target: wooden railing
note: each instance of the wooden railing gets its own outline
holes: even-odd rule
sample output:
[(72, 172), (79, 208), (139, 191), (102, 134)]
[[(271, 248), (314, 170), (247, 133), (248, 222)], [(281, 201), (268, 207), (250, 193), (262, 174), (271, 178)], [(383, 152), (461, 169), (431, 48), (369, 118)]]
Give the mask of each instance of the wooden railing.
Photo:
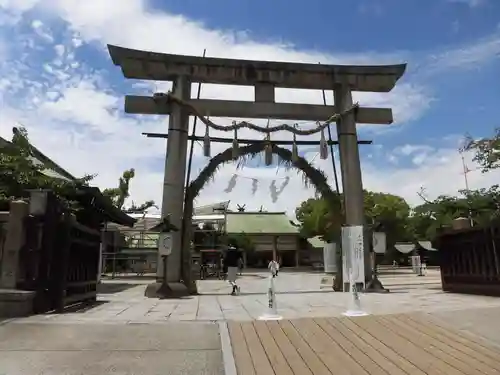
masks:
[(66, 270), (66, 283), (63, 288), (64, 294), (64, 298), (59, 303), (59, 308), (61, 309), (73, 303), (89, 301), (95, 301), (97, 296), (97, 278), (99, 257), (100, 237), (100, 232), (77, 222), (74, 216), (71, 216), (66, 225), (69, 237), (68, 251), (70, 255), (65, 257), (67, 263)]
[(440, 234), (434, 242), (434, 246), (439, 250), (442, 282), (443, 291), (500, 296), (500, 227), (493, 226), (485, 228), (472, 228), (457, 230), (450, 230)]
[(0, 212), (0, 272), (2, 268), (2, 262), (4, 251), (4, 245), (6, 237), (7, 230), (6, 225), (6, 219), (8, 219), (8, 212)]
[[(70, 305), (83, 302), (95, 301), (97, 297), (97, 283), (99, 256), (101, 237), (98, 214), (79, 211), (80, 223), (74, 214), (70, 213), (53, 194), (49, 194), (43, 212), (28, 212), (28, 202), (13, 202), (10, 213), (0, 212), (0, 266), (5, 266), (1, 281), (11, 289), (34, 291), (33, 313), (42, 313), (55, 310), (60, 312)], [(2, 262), (2, 249), (4, 237), (7, 238), (8, 254), (16, 253), (15, 262), (12, 255), (8, 262)], [(7, 234), (4, 228), (6, 221), (16, 229)], [(19, 215), (12, 215), (16, 211)]]

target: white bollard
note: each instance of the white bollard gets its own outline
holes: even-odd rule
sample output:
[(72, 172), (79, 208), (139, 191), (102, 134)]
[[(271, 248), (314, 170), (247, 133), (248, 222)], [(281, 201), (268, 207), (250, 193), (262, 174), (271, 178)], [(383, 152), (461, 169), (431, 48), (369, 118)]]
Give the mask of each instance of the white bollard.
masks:
[(267, 292), (268, 300), (268, 306), (266, 312), (257, 319), (261, 320), (281, 320), (282, 316), (278, 315), (277, 308), (276, 296), (274, 282), (274, 278), (272, 275), (269, 277), (268, 294)]
[(369, 315), (367, 312), (363, 311), (361, 307), (361, 303), (357, 289), (357, 287), (354, 281), (354, 278), (351, 270), (350, 275), (351, 296), (348, 310), (341, 315), (352, 317), (359, 316), (365, 316)]

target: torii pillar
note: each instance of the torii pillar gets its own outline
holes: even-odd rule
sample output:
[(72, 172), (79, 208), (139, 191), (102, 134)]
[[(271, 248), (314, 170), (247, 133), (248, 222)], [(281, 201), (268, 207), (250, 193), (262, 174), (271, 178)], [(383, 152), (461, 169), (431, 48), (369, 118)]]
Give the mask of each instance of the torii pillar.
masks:
[[(197, 57), (147, 52), (108, 45), (109, 52), (114, 64), (120, 66), (126, 78), (174, 82), (173, 95), (193, 107), (203, 116), (241, 118), (255, 118), (306, 121), (325, 121), (335, 113), (340, 113), (352, 105), (352, 91), (377, 92), (383, 93), (390, 92), (404, 72), (407, 64), (376, 66), (349, 66), (276, 62)], [(170, 115), (167, 154), (165, 170), (162, 210), (163, 215), (170, 214), (172, 223), (180, 227), (182, 221), (186, 160), (189, 108), (160, 97), (146, 96), (125, 96), (125, 112), (135, 114)], [(347, 226), (364, 226), (363, 189), (356, 126), (356, 122), (368, 124), (389, 124), (393, 122), (392, 110), (387, 108), (372, 108), (358, 107), (356, 111), (345, 116), (338, 122), (337, 127)], [(255, 102), (231, 100), (190, 99), (190, 83), (200, 83), (255, 86)], [(274, 102), (276, 87), (294, 89), (334, 90), (334, 106)], [(180, 280), (181, 261), (180, 232), (173, 237), (167, 277), (169, 282), (176, 282)], [(369, 247), (365, 245), (365, 270), (371, 269)], [(158, 277), (162, 275), (161, 267), (158, 267)], [(367, 282), (372, 276), (368, 273), (365, 278)]]
[[(182, 228), (182, 220), (185, 186), (186, 165), (188, 142), (189, 120), (189, 113), (185, 108), (178, 104), (173, 104), (171, 113), (169, 119), (167, 146), (165, 159), (161, 215), (163, 219), (170, 214), (170, 221), (176, 228)], [(172, 240), (172, 252), (167, 259), (167, 281), (170, 283), (178, 282), (181, 278), (181, 265), (182, 259), (181, 254), (182, 230), (171, 232)], [(173, 82), (172, 91), (174, 95), (185, 100), (189, 100), (191, 95), (191, 81), (185, 76), (178, 76)], [(157, 279), (160, 281), (163, 277), (163, 272), (164, 268), (162, 265), (163, 260), (160, 254), (158, 254), (157, 263)]]

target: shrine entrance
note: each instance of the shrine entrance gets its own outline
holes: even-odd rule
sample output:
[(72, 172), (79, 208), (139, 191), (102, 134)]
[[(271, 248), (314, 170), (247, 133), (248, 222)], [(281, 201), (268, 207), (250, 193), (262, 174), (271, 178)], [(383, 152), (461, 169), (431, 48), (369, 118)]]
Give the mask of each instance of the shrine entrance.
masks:
[(193, 265), (191, 261), (192, 251), (191, 247), (192, 235), (192, 220), (194, 208), (193, 203), (203, 188), (214, 176), (220, 167), (225, 164), (240, 160), (247, 157), (252, 158), (259, 154), (263, 153), (268, 161), (272, 155), (276, 155), (279, 159), (278, 163), (287, 168), (293, 167), (303, 172), (305, 185), (312, 185), (321, 196), (328, 201), (333, 210), (340, 210), (340, 202), (337, 196), (328, 183), (327, 178), (323, 172), (316, 168), (304, 158), (297, 155), (285, 148), (276, 145), (270, 142), (261, 142), (235, 149), (234, 145), (224, 151), (213, 157), (207, 165), (200, 173), (195, 180), (190, 183), (186, 190), (186, 196), (182, 226), (185, 228), (182, 241), (182, 258), (186, 261), (183, 265), (183, 280), (193, 288), (195, 288), (196, 275), (200, 272)]
[[(220, 155), (220, 163), (216, 162), (218, 155), (200, 175), (192, 189), (185, 195), (188, 140), (197, 141), (209, 138), (208, 129), (236, 132), (243, 127), (265, 134), (264, 144), (249, 144), (247, 151), (268, 149), (267, 153), (284, 154), (287, 150), (277, 146), (281, 144), (292, 144), (270, 139), (270, 134), (277, 131), (287, 131), (297, 135), (307, 135), (321, 133), (320, 153), (328, 155), (327, 144), (332, 144), (330, 125), (336, 123), (344, 198), (345, 226), (364, 227), (363, 192), (356, 123), (373, 124), (389, 124), (393, 122), (392, 110), (388, 108), (366, 108), (353, 103), (352, 91), (387, 93), (392, 90), (405, 71), (406, 64), (378, 66), (347, 66), (256, 61), (187, 56), (147, 52), (108, 45), (108, 49), (114, 64), (120, 66), (125, 78), (174, 82), (170, 93), (155, 93), (149, 96), (125, 96), (125, 112), (133, 114), (169, 115), (168, 134), (145, 134), (152, 137), (167, 138), (162, 209), (162, 217), (170, 216), (172, 224), (182, 229), (172, 235), (172, 252), (168, 257), (166, 281), (173, 284), (182, 283), (192, 285), (190, 257), (185, 250), (189, 228), (185, 224), (189, 222), (192, 209), (192, 198), (187, 195), (200, 192), (207, 175), (214, 174), (208, 167), (222, 163), (225, 159)], [(253, 86), (255, 90), (255, 102), (203, 99), (191, 97), (191, 83)], [(335, 105), (321, 105), (286, 103), (275, 103), (275, 88), (322, 90), (324, 96), (325, 91), (333, 90)], [(235, 123), (231, 126), (216, 125), (207, 117), (258, 118), (270, 120), (323, 121), (321, 125), (311, 131), (302, 130), (294, 125), (281, 125), (269, 128), (263, 128), (248, 122)], [(189, 135), (189, 116), (196, 116), (207, 128), (207, 136), (197, 137), (195, 132)], [(370, 269), (369, 246), (364, 246), (365, 269)], [(160, 266), (157, 273), (157, 279), (163, 279), (163, 270)], [(328, 131), (328, 143), (325, 138), (324, 131)], [(229, 150), (223, 155), (228, 156), (233, 152)], [(365, 274), (365, 280), (370, 278), (371, 274)], [(217, 141), (228, 142), (224, 137)], [(292, 153), (287, 160), (292, 159)]]

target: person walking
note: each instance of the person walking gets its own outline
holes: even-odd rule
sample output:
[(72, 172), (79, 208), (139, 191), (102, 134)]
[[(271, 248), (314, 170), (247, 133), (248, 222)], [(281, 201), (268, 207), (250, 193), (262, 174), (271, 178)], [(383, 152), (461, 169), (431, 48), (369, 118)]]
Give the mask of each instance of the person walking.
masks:
[(268, 265), (268, 269), (269, 269), (271, 273), (273, 278), (274, 278), (278, 275), (279, 265), (277, 261), (273, 259), (273, 260), (270, 261)]
[(244, 266), (244, 262), (242, 258), (240, 257), (238, 260), (238, 264), (239, 274), (241, 277), (242, 273)]
[(231, 286), (232, 286), (232, 290), (231, 295), (235, 295), (240, 293), (240, 288), (236, 283), (238, 271), (239, 259), (241, 259), (241, 255), (237, 248), (233, 246), (229, 246), (224, 259), (224, 263), (227, 268), (227, 279)]

